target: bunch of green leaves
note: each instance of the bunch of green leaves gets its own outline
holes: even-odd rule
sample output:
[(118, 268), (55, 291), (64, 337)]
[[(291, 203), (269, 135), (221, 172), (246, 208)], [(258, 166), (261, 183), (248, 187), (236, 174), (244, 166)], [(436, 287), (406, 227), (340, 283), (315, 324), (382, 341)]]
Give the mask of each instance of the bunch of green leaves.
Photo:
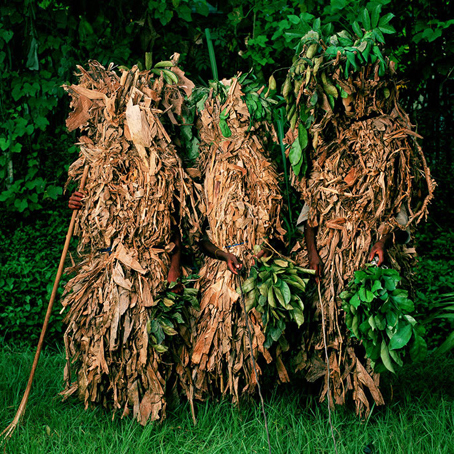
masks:
[(359, 70), (361, 66), (370, 63), (374, 64), (378, 59), (380, 63), (379, 75), (384, 76), (386, 68), (386, 62), (379, 46), (385, 44), (384, 34), (393, 34), (397, 31), (389, 23), (395, 14), (390, 13), (380, 16), (382, 7), (381, 3), (371, 3), (359, 13), (358, 17), (351, 25), (351, 30), (342, 30), (335, 33), (332, 23), (322, 26), (320, 18), (313, 19), (311, 29), (302, 36), (295, 50), (295, 54), (299, 55), (307, 45), (318, 44), (314, 55), (307, 59), (307, 63), (316, 64), (309, 59), (318, 55), (323, 55), (323, 64), (337, 59), (339, 53), (341, 62), (344, 67), (344, 75), (347, 79), (351, 68), (355, 71)]
[(264, 88), (265, 88), (264, 84), (250, 71), (250, 72), (243, 74), (238, 81), (242, 87), (244, 95), (242, 98), (246, 104), (250, 115), (250, 129), (255, 122), (262, 122), (264, 121), (273, 122), (273, 108), (278, 102), (278, 101), (268, 96), (270, 92), (265, 92)]
[(366, 8), (362, 11), (357, 21), (352, 23), (353, 34), (345, 30), (333, 35), (329, 37), (330, 46), (324, 52), (325, 60), (336, 58), (339, 51), (342, 59), (345, 59), (344, 76), (347, 79), (351, 68), (355, 71), (359, 70), (361, 66), (379, 61), (379, 76), (384, 76), (386, 70), (387, 64), (380, 48), (380, 44), (385, 44), (384, 34), (393, 34), (397, 31), (389, 23), (394, 16), (393, 12), (380, 17), (382, 4), (374, 4), (370, 9)]
[(359, 270), (354, 273), (354, 279), (348, 284), (347, 289), (339, 295), (342, 300), (346, 323), (353, 336), (362, 341), (367, 357), (370, 358), (373, 369), (377, 372), (388, 370), (394, 373), (396, 365), (401, 367), (408, 358), (408, 353), (412, 361), (423, 360), (427, 352), (427, 345), (423, 337), (425, 330), (423, 326), (416, 322), (415, 318), (411, 315), (414, 311), (414, 304), (408, 297), (408, 291), (397, 288), (401, 278), (396, 270), (377, 267), (373, 265), (367, 265), (363, 270)]
[(237, 291), (245, 300), (247, 313), (254, 308), (261, 314), (266, 337), (264, 347), (269, 348), (274, 342), (279, 340), (289, 322), (296, 322), (298, 328), (303, 324), (305, 319), (304, 312), (305, 308), (303, 299), (309, 279), (308, 275), (314, 274), (314, 271), (297, 266), (286, 258), (260, 257), (255, 266), (251, 267), (250, 275)]
[(186, 285), (181, 295), (170, 291), (179, 283), (175, 282), (170, 283), (167, 290), (156, 297), (155, 303), (150, 312), (147, 324), (147, 331), (150, 337), (152, 347), (159, 353), (163, 353), (167, 351), (169, 347), (165, 343), (167, 336), (174, 336), (178, 334), (177, 325), (188, 325), (188, 308), (191, 306), (199, 310), (198, 289), (187, 287), (190, 282), (193, 282), (197, 279), (186, 279), (183, 281)]

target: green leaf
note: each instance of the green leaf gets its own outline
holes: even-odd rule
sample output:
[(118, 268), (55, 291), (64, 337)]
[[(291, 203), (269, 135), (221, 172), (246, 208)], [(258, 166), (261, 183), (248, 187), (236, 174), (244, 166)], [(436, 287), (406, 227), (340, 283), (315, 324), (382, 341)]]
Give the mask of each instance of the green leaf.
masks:
[(44, 194), (44, 198), (49, 198), (55, 200), (56, 200), (61, 196), (63, 192), (63, 187), (51, 185), (47, 187), (45, 192)]
[(374, 319), (377, 329), (382, 331), (386, 329), (386, 319), (384, 316), (376, 315), (375, 314)]
[(43, 131), (44, 131), (49, 124), (49, 122), (46, 117), (42, 116), (38, 116), (35, 120), (35, 126)]
[(37, 52), (38, 50), (38, 42), (35, 37), (33, 37), (30, 46), (29, 52), (27, 58), (26, 67), (30, 70), (39, 70), (39, 61)]
[(407, 323), (402, 323), (402, 321), (399, 321), (396, 333), (392, 337), (389, 344), (389, 349), (392, 350), (403, 348), (409, 341), (412, 335), (412, 328), (411, 324)]
[(13, 31), (9, 30), (0, 30), (1, 38), (7, 43), (11, 40), (14, 34)]
[(337, 89), (338, 87), (339, 93), (340, 91), (341, 98), (345, 99), (348, 98), (349, 95), (348, 94), (339, 84), (336, 84)]
[(303, 326), (304, 320), (305, 322), (304, 314), (299, 308), (294, 308), (293, 310), (293, 314), (296, 322), (299, 328), (302, 324)]
[(291, 299), (291, 291), (287, 283), (283, 281), (281, 281), (280, 289), (284, 298), (285, 304), (289, 304)]
[(180, 4), (176, 11), (179, 17), (180, 18), (187, 22), (191, 22), (192, 21), (191, 8), (186, 4)]
[(359, 326), (359, 330), (363, 333), (367, 333), (369, 331), (370, 327), (368, 319), (365, 319)]
[(382, 340), (380, 352), (380, 356), (385, 366), (390, 372), (395, 373), (395, 372), (389, 353), (385, 340)]
[[(410, 355), (411, 359), (415, 362), (424, 360), (427, 354), (427, 345), (424, 339), (420, 335), (415, 332), (414, 339), (410, 347)], [(454, 347), (454, 336), (452, 339), (452, 347)], [(443, 345), (439, 347), (439, 351)], [(434, 352), (437, 353), (437, 350)]]
[(363, 37), (363, 33), (357, 21), (354, 21), (352, 26), (354, 33), (359, 37), (357, 38), (361, 38)]
[(361, 301), (359, 297), (358, 293), (355, 293), (351, 299), (350, 298), (349, 304), (356, 308), (358, 308), (361, 302)]
[(379, 26), (382, 27), (383, 25), (387, 25), (393, 17), (395, 17), (396, 16), (392, 13), (387, 13), (387, 14), (381, 17), (379, 21)]
[(369, 275), (365, 271), (359, 270), (354, 273), (355, 278), (354, 282), (357, 284), (367, 279)]
[(327, 95), (328, 101), (331, 107), (331, 109), (334, 109), (335, 101), (333, 96), (331, 95)]
[(394, 291), (396, 288), (396, 284), (398, 281), (392, 277), (386, 276), (384, 276), (384, 278), (385, 288), (389, 291)]
[(199, 112), (203, 111), (205, 106), (205, 102), (207, 101), (208, 97), (208, 93), (205, 93), (200, 100), (196, 103), (196, 107)]
[(315, 106), (316, 105), (318, 100), (318, 96), (317, 91), (314, 91), (314, 92), (310, 100), (310, 104), (313, 106)]
[(306, 156), (304, 152), (302, 152), (301, 155), (300, 161), (294, 166), (292, 166), (294, 172), (296, 176), (304, 177), (306, 173), (307, 169), (307, 163)]
[(396, 33), (396, 31), (394, 27), (390, 25), (380, 25), (378, 28), (382, 33), (387, 34), (392, 34)]
[(445, 354), (453, 349), (454, 349), (454, 330), (443, 343), (435, 350), (434, 354), (438, 355)]
[(227, 138), (231, 137), (232, 133), (228, 125), (227, 124), (226, 120), (220, 119), (219, 124), (219, 126), (221, 130), (222, 135), (226, 138)]
[(302, 151), (301, 144), (299, 140), (299, 138), (296, 138), (291, 147), (289, 153), (289, 159), (292, 166), (296, 166), (299, 162), (301, 158)]
[(385, 42), (384, 36), (383, 35), (379, 28), (375, 28), (373, 31), (374, 34), (376, 38), (379, 42), (384, 44)]
[(395, 327), (398, 321), (398, 317), (397, 316), (394, 312), (390, 311), (386, 313), (386, 316), (387, 326), (392, 328)]
[(380, 4), (375, 4), (372, 10), (371, 24), (372, 28), (376, 28), (379, 20), (379, 16), (381, 11), (382, 5)]
[(165, 353), (168, 349), (169, 348), (163, 345), (158, 344), (154, 344), (153, 347), (154, 348), (156, 352), (161, 353)]
[(372, 286), (371, 291), (375, 293), (376, 291), (381, 289), (383, 288), (381, 282), (379, 280), (375, 280)]
[(3, 137), (0, 137), (0, 147), (2, 151), (5, 151), (9, 148), (10, 144), (10, 140)]
[(346, 51), (347, 62), (351, 64), (356, 71), (358, 68), (355, 57), (355, 54), (352, 52)]
[(346, 300), (351, 297), (351, 292), (347, 291), (349, 290), (345, 290), (341, 292), (339, 296), (342, 300)]
[(278, 301), (284, 309), (287, 309), (287, 305), (285, 302), (285, 300), (283, 295), (279, 287), (275, 286), (273, 286), (274, 293)]
[(377, 324), (376, 326), (375, 320), (373, 315), (370, 315), (369, 320), (368, 318), (368, 322), (370, 326), (373, 329), (371, 330), (376, 330), (377, 328)]
[(306, 128), (301, 124), (300, 123), (298, 130), (298, 139), (300, 143), (301, 149), (303, 150), (307, 147), (308, 141), (308, 134)]
[(408, 293), (407, 291), (402, 289), (398, 289), (398, 290), (393, 291), (391, 295), (391, 300), (400, 307), (402, 311), (407, 313), (415, 311), (414, 310), (414, 303), (409, 299), (408, 298)]
[(393, 350), (390, 349), (389, 352), (390, 357), (401, 367), (403, 366), (403, 361), (400, 356), (400, 352)]
[(365, 288), (363, 287), (361, 287), (359, 291), (359, 296), (362, 301), (369, 303), (373, 301), (375, 297), (373, 293)]
[(282, 335), (282, 331), (280, 328), (276, 327), (271, 327), (269, 330), (269, 332), (271, 336), (274, 341), (278, 341), (279, 337)]
[(371, 24), (369, 12), (365, 7), (361, 15), (361, 20), (366, 31), (370, 30), (371, 28)]
[(201, 1), (196, 1), (195, 4), (196, 11), (197, 13), (206, 17), (209, 15), (209, 8), (205, 0), (199, 0)]
[(226, 108), (221, 112), (220, 117), (221, 120), (225, 120), (229, 118), (229, 115), (228, 108)]

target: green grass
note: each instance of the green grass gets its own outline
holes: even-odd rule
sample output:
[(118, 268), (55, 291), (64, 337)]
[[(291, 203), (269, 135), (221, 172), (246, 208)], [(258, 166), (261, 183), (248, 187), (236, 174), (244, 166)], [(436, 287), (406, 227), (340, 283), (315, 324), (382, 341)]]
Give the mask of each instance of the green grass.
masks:
[[(45, 351), (40, 361), (24, 419), (7, 446), (6, 452), (10, 454), (72, 453), (83, 454), (216, 453), (268, 453), (262, 415), (259, 404), (245, 403), (238, 409), (226, 401), (217, 402), (209, 401), (196, 406), (198, 422), (194, 428), (188, 404), (182, 403), (168, 409), (168, 418), (161, 424), (153, 423), (143, 428), (130, 418), (120, 419), (99, 408), (85, 410), (82, 404), (74, 398), (63, 403), (58, 396), (63, 384), (64, 355), (60, 352)], [(397, 376), (384, 378), (382, 389), (389, 404), (384, 408), (374, 408), (369, 420), (360, 420), (350, 408), (339, 408), (332, 414), (339, 453), (353, 454), (366, 452), (373, 453), (454, 453), (454, 358), (430, 358), (424, 363), (407, 367)], [(334, 448), (330, 433), (326, 403), (320, 404), (304, 390), (304, 384), (266, 392), (265, 401), (273, 453), (334, 453)], [(1, 431), (12, 420), (25, 388), (34, 353), (29, 347), (16, 347), (4, 346), (0, 354), (0, 419)]]

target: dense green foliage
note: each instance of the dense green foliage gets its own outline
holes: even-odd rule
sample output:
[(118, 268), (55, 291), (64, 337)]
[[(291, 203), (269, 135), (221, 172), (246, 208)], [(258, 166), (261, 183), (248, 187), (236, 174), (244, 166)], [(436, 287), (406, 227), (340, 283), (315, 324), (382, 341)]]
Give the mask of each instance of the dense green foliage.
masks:
[[(320, 23), (363, 33), (358, 24), (376, 26), (371, 36), (362, 39), (383, 42), (383, 34), (399, 30), (398, 34), (387, 34), (388, 53), (398, 62), (398, 70), (406, 82), (402, 100), (428, 140), (425, 147), (437, 173), (437, 166), (449, 171), (453, 164), (449, 133), (453, 126), (452, 46), (454, 21), (448, 19), (449, 1), (435, 9), (423, 0), (413, 2), (408, 8), (395, 1), (381, 0), (374, 2), (335, 0), (328, 2), (298, 1), (230, 0), (215, 8), (202, 0), (117, 0), (108, 3), (88, 2), (17, 0), (0, 7), (0, 61), (2, 68), (0, 79), (1, 104), (0, 109), (0, 200), (9, 212), (29, 214), (61, 196), (67, 165), (75, 158), (76, 148), (72, 145), (76, 138), (65, 133), (64, 121), (68, 112), (68, 100), (60, 85), (72, 82), (76, 66), (94, 58), (105, 65), (112, 61), (120, 65), (131, 65), (144, 60), (145, 52), (150, 52), (154, 61), (167, 60), (175, 51), (182, 54), (181, 64), (194, 81), (204, 84), (210, 78), (208, 53), (204, 31), (208, 25), (211, 29), (220, 78), (229, 77), (239, 70), (247, 71), (251, 66), (264, 82), (273, 72), (280, 88), (299, 40), (315, 24)], [(372, 12), (370, 16), (363, 13), (366, 3)], [(348, 55), (354, 64), (354, 53)], [(440, 178), (445, 182), (445, 176), (440, 172)]]
[[(246, 401), (239, 407), (232, 406), (228, 399), (216, 404), (210, 401), (196, 405), (197, 426), (193, 425), (189, 404), (170, 403), (167, 411), (168, 417), (162, 424), (152, 423), (143, 428), (130, 418), (120, 419), (120, 413), (112, 420), (112, 415), (99, 407), (85, 411), (74, 396), (63, 403), (57, 395), (62, 388), (62, 371), (65, 363), (64, 354), (45, 352), (37, 372), (24, 419), (9, 442), (6, 452), (13, 453), (53, 454), (170, 453), (230, 454), (235, 453), (267, 453), (268, 449), (260, 404)], [(396, 376), (390, 374), (381, 386), (389, 406), (375, 407), (367, 420), (359, 421), (352, 411), (340, 407), (333, 413), (333, 424), (339, 454), (366, 453), (417, 453), (450, 454), (454, 445), (453, 421), (454, 409), (454, 380), (451, 372), (454, 365), (453, 358), (430, 358), (426, 362), (402, 369)], [(333, 453), (334, 449), (327, 417), (326, 401), (318, 405), (305, 384), (298, 384), (268, 391), (264, 396), (273, 453)], [(33, 351), (23, 347), (2, 349), (0, 356), (0, 426), (4, 428), (11, 420), (18, 406), (33, 358)]]
[[(385, 32), (388, 52), (402, 77), (401, 100), (424, 139), (423, 146), (438, 184), (435, 202), (431, 208), (431, 227), (423, 229), (419, 239), (419, 249), (422, 253), (416, 285), (418, 291), (417, 308), (429, 317), (431, 303), (438, 294), (452, 291), (453, 215), (451, 204), (454, 138), (453, 22), (450, 18), (450, 0), (433, 7), (429, 0), (416, 0), (408, 4), (391, 0), (368, 2), (361, 0), (301, 1), (230, 0), (212, 5), (203, 0), (116, 0), (112, 2), (12, 0), (0, 6), (0, 150), (0, 331), (3, 339), (34, 338), (38, 335), (60, 254), (69, 217), (62, 194), (68, 166), (77, 156), (76, 133), (68, 134), (64, 125), (69, 111), (69, 100), (61, 85), (75, 82), (73, 73), (90, 59), (95, 59), (106, 65), (110, 62), (128, 66), (143, 61), (147, 51), (154, 61), (167, 60), (175, 52), (181, 53), (181, 65), (191, 79), (205, 87), (212, 75), (205, 31), (209, 26), (220, 79), (253, 68), (259, 82), (267, 83), (271, 74), (276, 79), (279, 94), (299, 40), (313, 24), (333, 24), (336, 29), (346, 28), (359, 36), (370, 20), (372, 27), (378, 14), (382, 19), (374, 38), (380, 42)], [(428, 333), (439, 343), (452, 328), (452, 321), (434, 319)], [(58, 337), (61, 328), (56, 318), (50, 330)], [(277, 146), (275, 155), (282, 170), (286, 170)], [(299, 204), (290, 192), (292, 206), (296, 213)], [(291, 212), (285, 222), (291, 232)], [(363, 13), (366, 5), (371, 13), (369, 18)]]
[(398, 287), (402, 278), (396, 270), (369, 265), (364, 269), (355, 271), (354, 277), (340, 296), (343, 301), (343, 308), (346, 314), (346, 323), (353, 336), (361, 340), (366, 352), (366, 357), (370, 358), (373, 369), (377, 372), (389, 371), (394, 372), (397, 367), (402, 367), (406, 358), (410, 356), (412, 361), (419, 361), (425, 358), (427, 351), (427, 345), (424, 339), (425, 330), (423, 326), (415, 320), (415, 306), (413, 302), (408, 296), (408, 291)]
[[(0, 318), (0, 341), (25, 340), (35, 344), (39, 336), (50, 297), (67, 229), (67, 222), (59, 217), (59, 213), (47, 213), (48, 217), (30, 225), (25, 226), (12, 232), (9, 237), (0, 232), (0, 285), (1, 291)], [(47, 338), (48, 342), (62, 341), (62, 328), (60, 311), (61, 306), (57, 303), (54, 307)], [(67, 278), (63, 278), (59, 288), (59, 295)]]

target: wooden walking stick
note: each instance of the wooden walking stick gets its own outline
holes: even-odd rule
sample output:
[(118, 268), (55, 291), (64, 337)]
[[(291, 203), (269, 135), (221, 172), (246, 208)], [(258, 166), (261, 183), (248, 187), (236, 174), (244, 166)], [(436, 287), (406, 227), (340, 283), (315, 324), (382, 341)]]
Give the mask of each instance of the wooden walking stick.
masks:
[[(1, 434), (6, 442), (10, 438), (22, 417), (23, 417), (30, 392), (32, 383), (37, 366), (47, 328), (58, 288), (59, 282), (63, 273), (64, 265), (65, 260), (73, 232), (78, 210), (73, 211), (64, 246), (54, 284), (43, 325), (28, 382), (23, 397), (13, 421)], [(82, 177), (79, 190), (83, 190), (84, 188), (88, 173), (89, 168), (86, 164)]]

